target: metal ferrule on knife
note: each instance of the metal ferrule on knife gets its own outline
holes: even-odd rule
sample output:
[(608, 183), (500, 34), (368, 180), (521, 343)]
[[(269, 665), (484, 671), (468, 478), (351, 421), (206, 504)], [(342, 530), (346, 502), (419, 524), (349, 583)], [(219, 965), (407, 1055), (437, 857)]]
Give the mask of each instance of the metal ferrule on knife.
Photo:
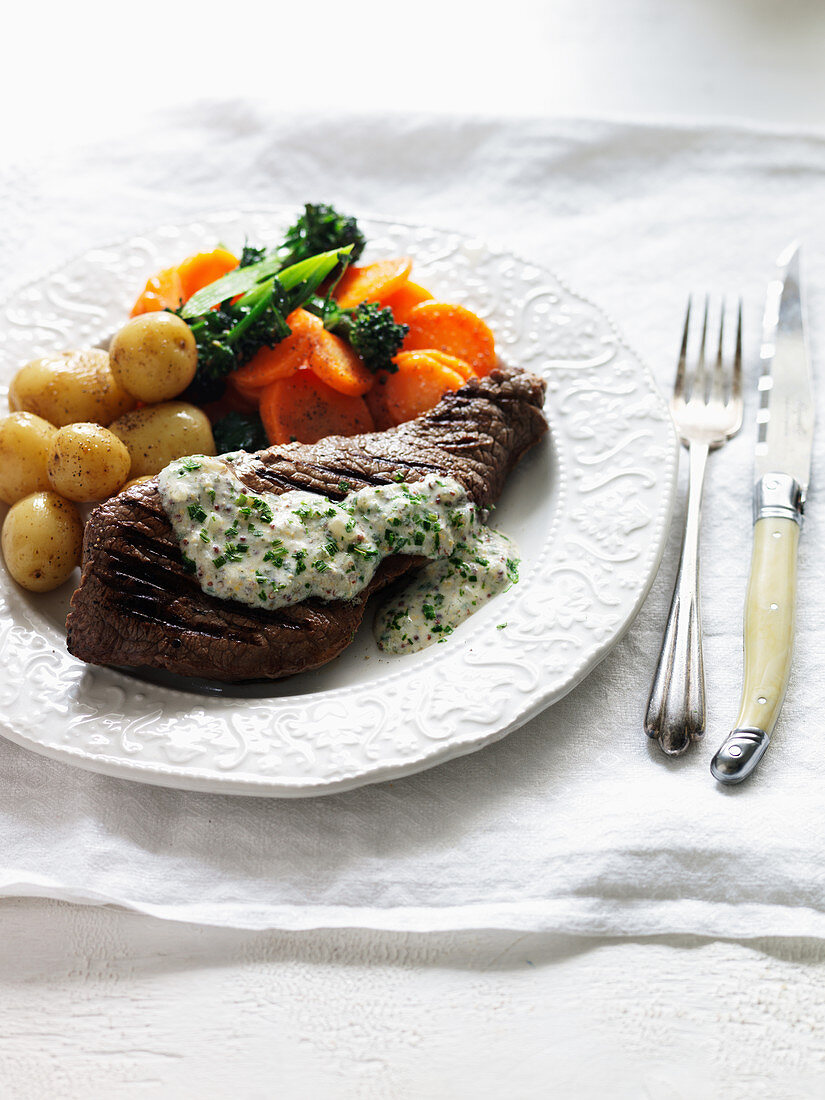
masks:
[(753, 507), (753, 522), (766, 518), (791, 518), (801, 526), (804, 509), (805, 495), (803, 487), (790, 475), (777, 472), (769, 472), (759, 478), (755, 485)]

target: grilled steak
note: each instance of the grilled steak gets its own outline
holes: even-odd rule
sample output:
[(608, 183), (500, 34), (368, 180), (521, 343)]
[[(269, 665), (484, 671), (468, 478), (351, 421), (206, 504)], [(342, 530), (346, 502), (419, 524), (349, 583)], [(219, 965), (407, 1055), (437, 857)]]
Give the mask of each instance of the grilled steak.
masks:
[[(86, 526), (82, 580), (72, 599), (67, 624), (67, 647), (73, 655), (93, 664), (163, 668), (179, 674), (228, 681), (275, 679), (320, 666), (340, 653), (354, 637), (370, 594), (423, 561), (400, 554), (384, 559), (368, 588), (354, 600), (325, 602), (314, 599), (268, 612), (205, 594), (185, 568), (154, 480), (136, 485), (96, 508)], [(545, 383), (522, 371), (502, 369), (444, 396), (433, 410), (394, 429), (351, 437), (328, 437), (315, 444), (288, 444), (255, 453), (233, 467), (236, 475), (254, 492), (302, 489), (341, 499), (342, 480), (354, 489), (391, 482), (400, 470), (410, 483), (433, 472), (454, 477), (478, 506), (487, 507), (498, 498), (508, 474), (524, 452), (542, 436), (547, 426), (541, 411)]]

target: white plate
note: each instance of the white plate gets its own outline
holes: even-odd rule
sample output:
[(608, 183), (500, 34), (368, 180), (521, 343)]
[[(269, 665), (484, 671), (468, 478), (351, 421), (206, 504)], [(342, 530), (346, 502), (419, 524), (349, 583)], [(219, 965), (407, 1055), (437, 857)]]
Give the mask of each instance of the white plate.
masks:
[[(372, 642), (369, 619), (348, 650), (324, 668), (274, 684), (229, 690), (201, 683), (195, 692), (81, 663), (66, 653), (63, 623), (72, 584), (44, 597), (24, 593), (0, 570), (1, 732), (20, 745), (70, 763), (120, 777), (179, 788), (249, 795), (302, 796), (322, 794), (413, 773), (499, 739), (572, 689), (609, 652), (636, 615), (658, 569), (672, 504), (678, 448), (666, 406), (649, 373), (600, 311), (533, 264), (452, 233), (379, 219), (363, 219), (371, 257), (411, 254), (415, 276), (441, 299), (462, 302), (489, 320), (503, 361), (525, 367), (547, 378), (550, 436), (527, 455), (506, 486), (494, 522), (514, 538), (522, 554), (522, 582), (478, 613), (444, 643), (410, 656), (382, 657)], [(245, 239), (275, 245), (295, 211), (279, 209), (214, 214), (188, 226), (166, 226), (109, 248), (96, 249), (16, 294), (0, 311), (0, 380), (5, 386), (21, 363), (47, 351), (95, 344), (121, 324), (147, 274), (218, 241), (239, 249)]]

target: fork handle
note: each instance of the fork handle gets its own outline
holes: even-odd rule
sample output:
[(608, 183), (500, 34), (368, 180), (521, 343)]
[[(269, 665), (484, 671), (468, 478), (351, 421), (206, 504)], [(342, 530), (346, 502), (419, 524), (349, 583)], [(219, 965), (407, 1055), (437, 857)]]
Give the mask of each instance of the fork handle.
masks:
[(669, 756), (679, 755), (704, 734), (706, 717), (699, 591), (699, 538), (703, 484), (709, 448), (706, 443), (691, 442), (689, 446), (689, 479), (687, 512), (678, 572), (659, 659), (649, 698), (644, 727), (647, 736), (657, 739), (662, 750)]

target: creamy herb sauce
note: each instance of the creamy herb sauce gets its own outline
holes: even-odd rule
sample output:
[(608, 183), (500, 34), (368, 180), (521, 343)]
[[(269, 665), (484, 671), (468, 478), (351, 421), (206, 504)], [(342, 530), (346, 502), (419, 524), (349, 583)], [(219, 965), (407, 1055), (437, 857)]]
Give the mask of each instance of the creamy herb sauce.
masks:
[(456, 628), (490, 599), (518, 581), (518, 561), (513, 543), (499, 532), (481, 526), (470, 532), (449, 557), (431, 562), (420, 571), (413, 580), (381, 607), (375, 618), (374, 632), (379, 649), (394, 654), (413, 652), (445, 640)]
[[(201, 588), (209, 594), (261, 608), (275, 609), (314, 597), (324, 600), (351, 599), (369, 584), (382, 558), (399, 553), (434, 559), (376, 618), (376, 638), (384, 651), (402, 654), (442, 639), (486, 601), (517, 578), (517, 563), (510, 541), (480, 525), (479, 514), (458, 481), (434, 474), (408, 485), (402, 481), (347, 493), (341, 502), (311, 492), (254, 493), (239, 480), (231, 466), (242, 454), (217, 457), (193, 456), (172, 462), (157, 476), (161, 500), (180, 545), (185, 567), (197, 576)], [(342, 481), (342, 493), (350, 487)]]

